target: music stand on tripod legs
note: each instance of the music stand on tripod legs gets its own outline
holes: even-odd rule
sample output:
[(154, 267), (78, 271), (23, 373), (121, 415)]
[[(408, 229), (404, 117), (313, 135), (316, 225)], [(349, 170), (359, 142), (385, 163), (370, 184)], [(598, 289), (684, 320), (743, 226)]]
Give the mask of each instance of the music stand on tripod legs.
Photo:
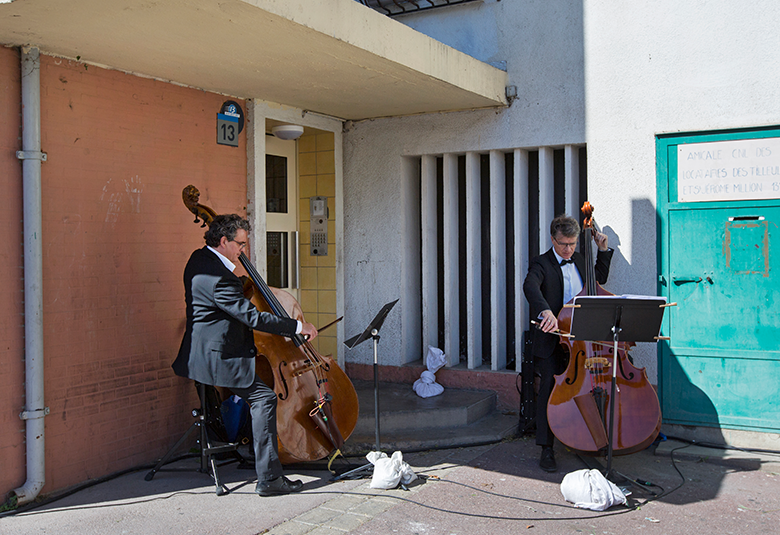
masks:
[[(373, 340), (373, 377), (374, 399), (375, 435), (375, 443), (376, 451), (380, 451), (380, 427), (379, 408), (378, 385), (378, 345), (380, 337), (379, 332), (389, 312), (398, 301), (398, 299), (385, 304), (362, 333), (347, 340), (344, 343), (350, 350), (370, 338)], [(331, 479), (334, 481), (345, 479), (356, 479), (363, 476), (363, 472), (369, 470), (373, 471), (373, 464), (369, 463), (357, 468), (346, 472)]]
[(584, 296), (574, 298), (571, 326), (571, 337), (576, 340), (597, 342), (597, 341), (613, 339), (611, 389), (607, 425), (607, 465), (604, 476), (608, 479), (615, 479), (612, 469), (614, 420), (615, 416), (616, 384), (618, 361), (618, 342), (658, 342), (661, 324), (666, 304), (666, 298), (651, 296)]

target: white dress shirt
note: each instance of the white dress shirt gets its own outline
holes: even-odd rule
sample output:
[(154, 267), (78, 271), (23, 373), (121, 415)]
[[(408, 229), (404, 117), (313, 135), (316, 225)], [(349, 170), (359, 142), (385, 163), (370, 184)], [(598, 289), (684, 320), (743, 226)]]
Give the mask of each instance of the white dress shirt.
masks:
[[(564, 287), (564, 296), (563, 303), (565, 304), (570, 302), (583, 288), (583, 281), (574, 263), (567, 263), (566, 265), (560, 266), (563, 275)], [(558, 263), (564, 260), (553, 248), (554, 254)]]

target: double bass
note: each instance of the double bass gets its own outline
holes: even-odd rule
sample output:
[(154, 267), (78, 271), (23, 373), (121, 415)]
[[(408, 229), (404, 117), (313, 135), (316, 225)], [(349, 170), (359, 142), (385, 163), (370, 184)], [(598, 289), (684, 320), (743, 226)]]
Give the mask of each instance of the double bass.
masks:
[[(649, 382), (644, 368), (634, 367), (626, 352), (636, 344), (625, 342), (618, 343), (618, 353), (613, 360), (614, 346), (612, 341), (595, 342), (574, 340), (564, 335), (570, 332), (573, 308), (565, 306), (558, 315), (560, 342), (568, 349), (569, 361), (564, 373), (555, 376), (555, 384), (549, 399), (547, 410), (550, 429), (561, 442), (570, 448), (589, 454), (597, 454), (609, 446), (607, 428), (612, 430), (612, 453), (616, 455), (629, 454), (644, 449), (654, 441), (660, 430), (662, 419), (659, 401), (654, 388)], [(596, 230), (592, 206), (586, 201), (582, 208), (584, 218), (581, 244), (586, 261), (585, 285), (578, 296), (612, 295), (597, 283), (593, 259), (593, 234)], [(610, 389), (613, 373), (613, 363), (617, 366), (615, 395), (613, 400)], [(609, 414), (614, 415), (613, 425), (609, 425)]]
[[(358, 416), (358, 401), (357, 394), (351, 381), (331, 357), (320, 355), (308, 340), (299, 335), (291, 338), (254, 331), (254, 338), (257, 349), (256, 373), (277, 395), (277, 428), (280, 460), (283, 464), (320, 460), (334, 452), (329, 458), (329, 466), (355, 428)], [(245, 296), (262, 312), (269, 312), (278, 316), (303, 320), (301, 309), (294, 297), (282, 290), (270, 288), (243, 251), (238, 259), (250, 277), (244, 285)], [(190, 184), (182, 192), (183, 203), (196, 216), (195, 223), (209, 224), (217, 214), (210, 208), (199, 203), (200, 192)]]

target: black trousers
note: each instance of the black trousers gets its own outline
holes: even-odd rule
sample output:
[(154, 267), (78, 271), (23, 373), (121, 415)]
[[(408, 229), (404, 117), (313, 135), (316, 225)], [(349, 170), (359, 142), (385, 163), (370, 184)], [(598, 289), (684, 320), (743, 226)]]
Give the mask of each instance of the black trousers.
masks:
[(246, 388), (230, 388), (232, 392), (245, 400), (250, 406), (255, 456), (255, 465), (258, 482), (275, 479), (284, 473), (278, 455), (277, 424), (276, 418), (277, 396), (257, 375), (253, 384)]
[(535, 373), (540, 376), (540, 380), (539, 391), (537, 396), (536, 425), (536, 444), (542, 446), (552, 446), (555, 438), (549, 427), (547, 416), (547, 407), (551, 392), (555, 384), (554, 375), (560, 374), (565, 371), (567, 363), (567, 353), (562, 346), (558, 345), (551, 356), (544, 358), (534, 358)]

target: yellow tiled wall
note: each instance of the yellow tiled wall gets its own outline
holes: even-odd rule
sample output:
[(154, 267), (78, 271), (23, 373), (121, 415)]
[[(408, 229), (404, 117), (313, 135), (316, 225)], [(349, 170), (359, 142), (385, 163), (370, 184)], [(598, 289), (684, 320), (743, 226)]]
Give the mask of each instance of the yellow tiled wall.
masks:
[[(334, 134), (329, 132), (306, 133), (298, 140), (299, 194), (300, 233), (301, 295), (300, 301), (306, 320), (318, 327), (323, 326), (336, 319), (335, 209), (335, 187)], [(329, 213), (328, 224), (328, 256), (310, 256), (310, 212), (309, 199), (313, 196), (327, 196)], [(337, 357), (336, 327), (332, 326), (314, 340), (317, 350), (322, 354)]]

